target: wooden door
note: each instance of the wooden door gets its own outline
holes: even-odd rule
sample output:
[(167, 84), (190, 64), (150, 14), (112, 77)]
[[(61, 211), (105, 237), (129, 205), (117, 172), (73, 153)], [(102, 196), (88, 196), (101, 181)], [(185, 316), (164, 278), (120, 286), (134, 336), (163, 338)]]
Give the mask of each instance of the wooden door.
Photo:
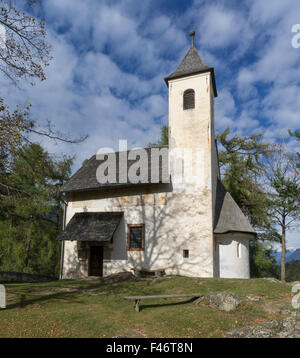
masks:
[(103, 274), (103, 246), (91, 246), (90, 249), (90, 276), (102, 276)]

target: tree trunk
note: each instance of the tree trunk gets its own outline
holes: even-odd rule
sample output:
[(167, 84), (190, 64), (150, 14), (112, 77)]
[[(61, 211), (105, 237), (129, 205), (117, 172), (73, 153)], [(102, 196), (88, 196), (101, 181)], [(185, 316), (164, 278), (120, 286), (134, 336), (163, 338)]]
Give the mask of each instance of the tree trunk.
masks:
[(30, 238), (27, 242), (27, 244), (25, 254), (26, 256), (25, 257), (23, 269), (22, 271), (23, 273), (27, 271), (26, 270), (28, 265), (29, 260), (29, 256), (30, 248), (31, 240)]
[(27, 266), (28, 266), (30, 250), (31, 240), (31, 225), (30, 223), (27, 235), (28, 239), (27, 238), (27, 243), (25, 253), (25, 257), (23, 269), (22, 271), (23, 273), (26, 272)]
[(281, 281), (285, 281), (286, 277), (285, 269), (285, 265), (286, 247), (286, 234), (285, 225), (283, 225), (282, 228), (282, 246), (281, 263)]

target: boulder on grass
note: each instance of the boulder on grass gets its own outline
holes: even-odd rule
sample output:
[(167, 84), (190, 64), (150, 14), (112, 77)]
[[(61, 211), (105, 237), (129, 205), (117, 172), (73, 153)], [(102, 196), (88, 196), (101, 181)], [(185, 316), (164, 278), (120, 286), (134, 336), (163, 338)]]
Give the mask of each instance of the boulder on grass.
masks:
[(224, 292), (220, 292), (218, 293), (210, 293), (205, 296), (204, 300), (210, 307), (217, 308), (224, 311), (229, 312), (234, 310), (238, 307), (241, 302), (240, 300), (235, 294), (231, 293)]
[(300, 338), (300, 322), (292, 318), (287, 318), (280, 320), (273, 320), (267, 321), (255, 326), (250, 326), (246, 327), (238, 328), (232, 331), (223, 333), (222, 337), (229, 338)]

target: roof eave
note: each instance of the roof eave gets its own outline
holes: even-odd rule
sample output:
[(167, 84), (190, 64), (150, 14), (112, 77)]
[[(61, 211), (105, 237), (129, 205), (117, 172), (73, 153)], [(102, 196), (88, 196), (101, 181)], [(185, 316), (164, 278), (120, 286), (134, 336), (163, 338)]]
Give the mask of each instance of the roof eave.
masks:
[(69, 193), (93, 191), (111, 189), (121, 189), (125, 188), (141, 186), (150, 185), (157, 185), (168, 184), (161, 181), (160, 182), (154, 183), (132, 183), (126, 184), (128, 183), (120, 184), (116, 184), (100, 186), (87, 188), (73, 189), (69, 189), (61, 190), (62, 193)]
[(211, 73), (213, 86), (214, 96), (216, 97), (218, 96), (217, 91), (215, 76), (214, 69), (215, 68), (211, 67), (202, 70), (193, 72), (186, 74), (178, 75), (174, 76), (174, 77), (170, 75), (164, 78), (165, 84), (166, 82), (167, 87), (169, 87), (169, 81), (172, 80), (187, 77), (195, 75), (204, 73), (209, 72)]
[(223, 235), (221, 234), (234, 233), (240, 233), (252, 235), (256, 237), (257, 236), (257, 232), (253, 231), (249, 231), (235, 230), (225, 230), (227, 231), (217, 232), (219, 231), (214, 231), (214, 234)]

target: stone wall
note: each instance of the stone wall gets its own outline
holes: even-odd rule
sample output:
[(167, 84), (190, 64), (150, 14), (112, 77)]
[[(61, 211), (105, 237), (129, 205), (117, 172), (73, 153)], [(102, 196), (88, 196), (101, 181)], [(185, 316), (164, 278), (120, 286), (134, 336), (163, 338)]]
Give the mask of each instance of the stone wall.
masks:
[(45, 282), (50, 281), (57, 280), (57, 278), (31, 274), (24, 273), (18, 272), (0, 271), (0, 282)]

